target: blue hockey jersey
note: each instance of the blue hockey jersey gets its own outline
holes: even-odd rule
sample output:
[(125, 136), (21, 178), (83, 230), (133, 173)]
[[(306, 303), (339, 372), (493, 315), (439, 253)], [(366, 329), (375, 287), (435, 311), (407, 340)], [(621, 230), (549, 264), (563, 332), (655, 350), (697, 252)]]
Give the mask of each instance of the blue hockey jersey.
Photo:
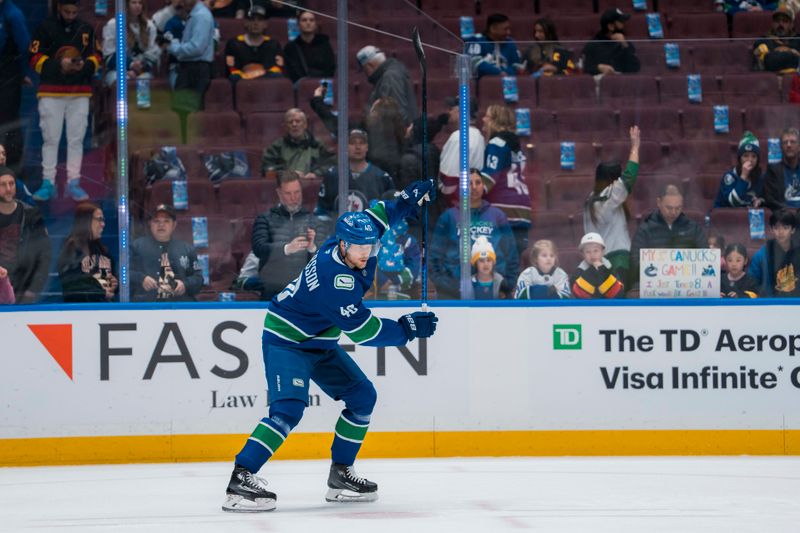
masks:
[[(363, 296), (372, 286), (378, 259), (372, 256), (364, 269), (354, 269), (347, 266), (340, 254), (337, 239), (333, 237), (325, 242), (296, 279), (270, 301), (264, 324), (266, 341), (277, 346), (291, 346), (312, 349), (330, 349), (336, 346), (342, 333), (355, 343), (370, 346), (398, 346), (409, 342), (406, 333), (396, 320), (376, 318), (363, 303)], [(416, 208), (398, 200), (393, 200), (379, 203), (365, 211), (378, 225), (381, 235), (402, 218), (416, 215)]]

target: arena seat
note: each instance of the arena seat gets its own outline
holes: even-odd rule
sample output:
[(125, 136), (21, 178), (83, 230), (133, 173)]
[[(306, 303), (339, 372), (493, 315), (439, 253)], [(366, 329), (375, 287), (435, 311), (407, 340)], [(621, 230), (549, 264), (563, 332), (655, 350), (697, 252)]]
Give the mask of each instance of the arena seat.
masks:
[(671, 11), (668, 17), (668, 22), (665, 27), (665, 34), (668, 30), (671, 39), (711, 38), (728, 38), (728, 29), (726, 17), (724, 13), (680, 13), (672, 14)]
[(545, 142), (536, 145), (528, 167), (528, 172), (537, 176), (539, 180), (545, 181), (555, 175), (559, 174), (574, 173), (575, 175), (593, 173), (598, 160), (597, 148), (588, 142), (575, 142), (575, 170), (571, 171), (562, 169), (560, 165), (560, 142)]
[(546, 181), (545, 187), (548, 211), (559, 211), (567, 213), (571, 213), (581, 209), (588, 195), (592, 190), (594, 183), (594, 175), (557, 175)]
[(237, 83), (236, 92), (236, 97), (237, 110), (244, 114), (259, 112), (284, 112), (290, 108), (295, 107), (294, 89), (290, 80), (283, 78), (261, 78)]
[(204, 145), (216, 145), (236, 147), (240, 146), (242, 142), (242, 132), (240, 115), (232, 110), (227, 112), (199, 112), (190, 114), (188, 118), (187, 131), (187, 144)]
[(750, 72), (752, 63), (751, 43), (745, 43), (738, 41), (698, 42), (689, 43), (693, 72), (704, 74), (741, 73)]
[(752, 72), (745, 74), (727, 74), (722, 78), (723, 96), (724, 102), (733, 105), (760, 105), (779, 104), (781, 97), (779, 83), (780, 77), (773, 73), (765, 72)]
[(729, 133), (716, 133), (714, 127), (714, 113), (713, 106), (686, 106), (682, 111), (682, 115), (683, 137), (687, 139), (723, 139), (738, 142), (743, 133), (743, 125), (742, 112), (741, 108), (734, 106), (729, 106)]
[(670, 14), (683, 13), (709, 13), (713, 11), (713, 3), (709, 0), (659, 0), (658, 4), (659, 10)]
[[(594, 13), (592, 3), (585, 0), (538, 0), (539, 13), (545, 15), (553, 16), (557, 14), (562, 15), (588, 15)], [(560, 30), (560, 27), (556, 27)]]
[(659, 106), (641, 106), (637, 104), (621, 108), (619, 117), (620, 125), (619, 138), (626, 138), (629, 134), (629, 128), (634, 125), (639, 125), (641, 132), (641, 136), (644, 141), (667, 142), (678, 139), (682, 136), (679, 111), (673, 107)]
[(733, 38), (757, 38), (766, 35), (770, 29), (772, 24), (772, 11), (751, 12), (743, 11), (735, 14), (732, 18), (732, 31), (731, 33)]
[(245, 123), (245, 136), (248, 143), (258, 145), (267, 146), (279, 138), (284, 132), (284, 113), (273, 112), (269, 113), (257, 113), (249, 114), (244, 117)]
[(562, 140), (579, 141), (599, 141), (610, 136), (615, 139), (618, 135), (617, 116), (612, 109), (597, 107), (582, 109), (565, 109), (556, 112), (559, 136)]
[[(670, 106), (678, 106), (681, 108), (698, 104), (689, 101), (688, 96), (688, 88), (687, 75), (680, 75), (674, 74), (662, 76), (659, 82), (659, 88), (660, 104)], [(722, 103), (721, 77), (713, 75), (701, 75), (702, 104)]]
[(600, 101), (603, 106), (610, 106), (616, 109), (628, 107), (633, 104), (642, 105), (657, 104), (659, 99), (658, 86), (656, 79), (652, 76), (642, 75), (625, 75), (623, 76), (604, 76), (599, 83), (599, 93)]
[(540, 78), (538, 85), (538, 102), (541, 107), (552, 109), (560, 109), (570, 107), (591, 107), (597, 104), (597, 93), (595, 81), (591, 76), (553, 76)]
[(208, 112), (219, 112), (230, 111), (234, 109), (234, 102), (232, 84), (227, 78), (212, 79), (208, 89), (204, 97), (204, 110)]
[[(204, 216), (209, 216), (219, 213), (217, 201), (214, 189), (209, 181), (196, 180), (187, 182), (188, 209), (184, 210), (176, 210), (179, 215)], [(147, 191), (146, 200), (146, 208), (145, 212), (149, 213), (156, 205), (163, 204), (173, 205), (173, 190), (172, 181), (166, 180), (161, 180), (153, 184), (154, 185)]]
[(221, 212), (230, 218), (245, 217), (254, 217), (264, 212), (277, 203), (276, 184), (275, 180), (259, 178), (254, 179), (234, 180), (226, 180), (219, 187), (219, 199)]

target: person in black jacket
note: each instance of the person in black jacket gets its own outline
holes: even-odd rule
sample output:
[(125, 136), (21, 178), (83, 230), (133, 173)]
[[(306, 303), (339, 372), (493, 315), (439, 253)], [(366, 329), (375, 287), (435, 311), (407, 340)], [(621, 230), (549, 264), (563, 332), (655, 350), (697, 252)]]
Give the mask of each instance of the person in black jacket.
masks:
[(47, 280), (51, 254), (51, 243), (42, 217), (38, 208), (27, 205), (15, 199), (16, 191), (16, 180), (12, 171), (6, 167), (0, 167), (0, 266), (7, 269), (15, 295), (17, 303), (32, 303), (36, 301)]
[(800, 131), (796, 128), (787, 128), (780, 135), (782, 158), (781, 162), (769, 165), (763, 179), (765, 206), (774, 211), (785, 207), (796, 208), (800, 207)]
[(302, 188), (297, 174), (291, 171), (282, 171), (277, 175), (279, 204), (267, 212), (257, 217), (254, 223), (252, 238), (252, 249), (259, 261), (259, 275), (263, 283), (262, 300), (268, 300), (284, 289), (287, 285), (307, 263), (316, 251), (318, 244), (315, 222), (310, 212), (303, 207), (302, 198)]
[(225, 49), (225, 59), (230, 81), (236, 82), (242, 79), (246, 80), (264, 77), (276, 77), (282, 75), (284, 63), (281, 46), (278, 41), (272, 39), (264, 33), (267, 27), (266, 8), (262, 5), (254, 3), (248, 12), (245, 27), (246, 32), (227, 42)]
[(640, 63), (634, 45), (625, 39), (625, 23), (631, 16), (618, 9), (608, 9), (602, 14), (600, 23), (601, 30), (584, 48), (583, 53), (584, 59), (583, 68), (584, 72), (592, 75), (601, 74), (626, 73), (637, 73), (640, 69)]
[(317, 32), (317, 22), (314, 14), (305, 10), (299, 15), (298, 24), (301, 34), (286, 45), (284, 52), (286, 67), (286, 74), (293, 83), (304, 77), (319, 78), (331, 78), (335, 75), (336, 67), (336, 59), (328, 36)]
[(707, 240), (702, 228), (683, 213), (683, 195), (677, 186), (671, 184), (664, 186), (657, 199), (657, 205), (658, 209), (646, 217), (638, 228), (632, 242), (630, 260), (630, 277), (635, 283), (630, 284), (638, 286), (639, 274), (639, 258), (641, 249), (652, 248), (670, 249), (681, 248), (707, 248)]
[(169, 300), (174, 301), (193, 301), (203, 285), (203, 275), (198, 263), (196, 251), (193, 246), (183, 241), (171, 238), (178, 224), (173, 206), (162, 204), (155, 208), (149, 221), (150, 235), (141, 237), (134, 242), (131, 249), (131, 289), (133, 300), (140, 301)]

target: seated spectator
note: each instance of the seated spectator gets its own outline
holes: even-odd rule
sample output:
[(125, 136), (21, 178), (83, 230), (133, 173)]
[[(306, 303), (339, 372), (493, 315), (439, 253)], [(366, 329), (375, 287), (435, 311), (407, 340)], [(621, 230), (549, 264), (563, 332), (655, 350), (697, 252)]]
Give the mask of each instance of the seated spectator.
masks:
[(399, 107), (403, 122), (403, 126), (407, 127), (418, 115), (416, 100), (410, 76), (405, 65), (396, 58), (387, 58), (385, 54), (375, 46), (370, 45), (362, 48), (356, 53), (356, 58), (373, 88), (367, 99), (366, 107), (367, 113), (373, 110), (376, 101), (392, 97)]
[(51, 243), (41, 214), (38, 208), (23, 203), (15, 199), (16, 193), (16, 181), (12, 170), (6, 167), (0, 167), (0, 267), (7, 271), (17, 303), (35, 303), (47, 281), (51, 255)]
[(542, 18), (534, 21), (534, 44), (524, 52), (524, 63), (528, 72), (535, 77), (568, 74), (572, 73), (575, 69), (573, 53), (562, 45), (559, 41), (555, 25), (549, 18)]
[[(473, 243), (479, 236), (486, 236), (496, 253), (496, 271), (506, 279), (516, 279), (519, 266), (519, 256), (510, 226), (504, 213), (484, 199), (484, 186), (481, 173), (478, 169), (470, 169), (470, 197), (471, 219), (470, 235)], [(458, 208), (452, 207), (445, 211), (438, 221), (432, 236), (430, 246), (430, 275), (435, 284), (440, 298), (447, 299), (458, 299), (460, 295), (460, 276), (459, 213)]]
[(296, 173), (289, 171), (283, 171), (278, 174), (278, 185), (277, 192), (280, 204), (257, 217), (254, 223), (252, 237), (252, 249), (259, 262), (259, 273), (262, 283), (262, 299), (268, 300), (285, 288), (289, 282), (297, 276), (316, 251), (323, 238), (318, 239), (315, 223), (311, 213), (302, 206), (302, 186)]
[(657, 210), (646, 217), (639, 226), (634, 236), (631, 247), (630, 260), (631, 269), (629, 277), (632, 281), (631, 286), (637, 286), (639, 278), (640, 250), (650, 248), (672, 249), (677, 248), (705, 248), (708, 243), (702, 228), (683, 213), (683, 194), (677, 186), (670, 184), (664, 187), (660, 192), (657, 199)]
[(714, 208), (727, 207), (760, 207), (763, 203), (763, 184), (760, 167), (760, 148), (759, 141), (751, 132), (747, 131), (739, 142), (737, 155), (738, 159), (737, 165), (726, 173), (722, 178), (717, 196), (713, 205)]
[(800, 251), (794, 247), (792, 242), (797, 223), (795, 213), (791, 210), (783, 208), (773, 212), (770, 216), (769, 225), (773, 238), (768, 240), (755, 254), (748, 270), (748, 274), (759, 282), (759, 295), (767, 297), (795, 297), (800, 296), (800, 284), (797, 279), (800, 272)]
[(477, 34), (465, 40), (466, 54), (470, 56), (474, 77), (479, 77), (487, 75), (504, 75), (515, 76), (524, 72), (525, 67), (522, 61), (516, 44), (511, 37), (511, 22), (507, 15), (495, 13), (487, 17), (486, 26), (484, 34)]
[[(396, 188), (392, 177), (382, 169), (368, 160), (369, 136), (364, 130), (354, 129), (349, 132), (348, 153), (349, 169), (347, 211), (361, 211), (369, 207), (371, 201), (388, 199), (394, 196)], [(320, 190), (316, 211), (316, 215), (325, 219), (335, 219), (338, 211), (339, 193), (339, 178), (337, 166), (331, 166), (322, 175), (323, 180)]]
[(298, 25), (301, 34), (285, 46), (284, 53), (286, 65), (286, 73), (293, 83), (304, 77), (317, 78), (333, 78), (336, 70), (336, 58), (328, 36), (324, 34), (319, 33), (315, 15), (307, 10), (299, 15)]
[(196, 251), (193, 246), (181, 240), (172, 238), (177, 225), (176, 213), (173, 206), (162, 204), (155, 208), (150, 217), (149, 224), (150, 235), (144, 236), (135, 240), (131, 248), (131, 274), (130, 278), (132, 298), (135, 301), (194, 301), (204, 282), (201, 268), (198, 263)]
[(251, 250), (244, 260), (237, 278), (233, 283), (232, 288), (243, 290), (251, 290), (261, 292), (263, 289), (263, 285), (259, 276), (259, 261), (257, 256)]
[(245, 27), (246, 33), (238, 36), (234, 39), (227, 41), (225, 49), (225, 56), (229, 77), (233, 83), (241, 79), (249, 80), (266, 76), (271, 77), (282, 76), (284, 61), (280, 44), (264, 34), (267, 28), (266, 8), (262, 4), (254, 3), (248, 11)]
[(787, 128), (781, 134), (780, 138), (782, 154), (782, 162), (768, 165), (764, 178), (764, 205), (774, 211), (785, 207), (800, 208), (800, 131), (796, 128)]
[(724, 252), (726, 248), (726, 241), (724, 236), (718, 233), (713, 233), (708, 235), (707, 242), (707, 248), (712, 249), (719, 249), (721, 254), (721, 273), (727, 273), (727, 267)]
[(748, 261), (748, 256), (747, 249), (742, 245), (737, 243), (727, 246), (724, 251), (724, 259), (727, 266), (727, 271), (723, 271), (721, 278), (721, 298), (757, 298), (759, 291), (759, 282), (747, 273)]
[(14, 291), (9, 278), (7, 270), (0, 265), (0, 304), (15, 304), (15, 298)]
[[(447, 206), (457, 205), (459, 194), (460, 166), (460, 135), (459, 126), (460, 122), (459, 97), (445, 97), (445, 103), (448, 108), (448, 126), (451, 132), (442, 149), (439, 170), (439, 191)], [(476, 126), (478, 104), (476, 99), (470, 99), (469, 106), (469, 128), (468, 132), (469, 148), (468, 163), (470, 168), (480, 168), (484, 167), (485, 141), (481, 132)]]
[(267, 176), (268, 173), (279, 172), (283, 170), (290, 170), (296, 172), (302, 178), (312, 179), (322, 175), (324, 169), (336, 164), (336, 157), (308, 131), (307, 117), (304, 112), (296, 108), (292, 108), (287, 111), (284, 116), (286, 134), (263, 151), (261, 169), (262, 175)]
[[(31, 206), (36, 206), (36, 203), (32, 196), (31, 192), (20, 178), (15, 176), (15, 183), (16, 189), (15, 198)], [(7, 163), (6, 150), (4, 145), (0, 143), (0, 167), (6, 167)]]
[(501, 274), (495, 271), (496, 255), (492, 246), (485, 236), (479, 236), (472, 245), (471, 254), (471, 263), (474, 269), (474, 273), (472, 277), (472, 285), (475, 300), (485, 300), (504, 299), (508, 298), (510, 291), (508, 284)]
[(794, 19), (795, 15), (791, 8), (785, 6), (781, 6), (772, 13), (772, 24), (771, 28), (765, 37), (756, 41), (753, 46), (754, 70), (761, 70), (782, 73), (792, 73), (798, 68), (800, 53), (800, 36), (794, 30)]
[[(127, 8), (128, 33), (127, 37), (126, 74), (126, 79), (145, 78), (151, 78), (160, 61), (161, 50), (156, 43), (157, 29), (154, 22), (147, 17), (146, 9), (142, 0), (127, 0), (126, 4)], [(105, 83), (111, 86), (117, 79), (116, 68), (117, 64), (116, 55), (117, 37), (116, 26), (116, 18), (111, 18), (104, 26), (102, 32), (102, 53), (106, 72)]]
[(537, 240), (530, 250), (530, 260), (531, 266), (525, 269), (520, 275), (517, 281), (514, 297), (516, 299), (564, 299), (571, 297), (569, 279), (565, 271), (558, 266), (557, 248), (551, 240)]
[(580, 242), (579, 249), (583, 258), (571, 280), (572, 292), (577, 299), (611, 299), (624, 297), (624, 285), (618, 278), (610, 261), (604, 257), (606, 247), (603, 238), (597, 233), (591, 232), (584, 235)]
[(511, 226), (518, 250), (528, 249), (528, 234), (531, 224), (531, 198), (524, 174), (526, 161), (519, 138), (516, 133), (516, 121), (514, 111), (507, 106), (494, 104), (489, 106), (483, 119), (483, 128), (487, 141), (485, 155), (485, 162), (482, 172), (487, 192), (487, 200), (504, 212)]
[(635, 46), (625, 38), (625, 22), (630, 18), (630, 14), (623, 13), (619, 8), (604, 10), (600, 22), (600, 32), (583, 48), (583, 72), (593, 75), (602, 74), (635, 73), (640, 71), (640, 62), (636, 54)]
[(732, 15), (739, 12), (751, 12), (770, 11), (775, 10), (779, 3), (771, 0), (724, 0), (723, 8), (725, 13)]
[(57, 268), (62, 287), (64, 301), (70, 303), (111, 301), (115, 299), (118, 283), (114, 273), (114, 265), (109, 250), (100, 240), (105, 226), (103, 211), (95, 205), (88, 202), (84, 202), (77, 205), (72, 229), (63, 246), (57, 264)]
[(611, 263), (614, 270), (623, 281), (628, 273), (631, 242), (627, 224), (631, 217), (628, 200), (636, 181), (639, 167), (640, 132), (636, 125), (630, 129), (631, 149), (624, 173), (619, 163), (615, 162), (600, 163), (596, 169), (594, 189), (585, 202), (583, 217), (583, 226), (585, 234), (596, 233), (601, 235), (606, 246), (605, 258)]
[(165, 6), (153, 13), (151, 19), (156, 26), (158, 33), (162, 34), (167, 31), (166, 26), (167, 24), (172, 18), (177, 16), (181, 18), (185, 11), (184, 0), (165, 0)]
[(410, 290), (419, 276), (421, 251), (417, 240), (408, 233), (409, 225), (403, 220), (395, 225), (385, 232), (381, 239), (381, 247), (378, 253), (378, 261), (377, 280), (378, 296), (387, 299), (410, 299)]

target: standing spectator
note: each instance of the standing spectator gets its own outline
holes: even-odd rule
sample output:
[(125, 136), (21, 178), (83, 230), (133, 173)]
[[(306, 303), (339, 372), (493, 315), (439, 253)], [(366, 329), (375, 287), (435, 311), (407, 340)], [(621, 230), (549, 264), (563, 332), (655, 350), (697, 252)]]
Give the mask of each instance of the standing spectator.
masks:
[(522, 150), (519, 138), (516, 133), (516, 121), (514, 113), (508, 106), (494, 104), (489, 106), (483, 119), (483, 128), (487, 141), (485, 155), (485, 164), (482, 171), (487, 191), (487, 200), (492, 204), (504, 212), (511, 226), (518, 250), (526, 250), (528, 245), (528, 235), (531, 224), (531, 197), (524, 177), (526, 158)]
[(0, 266), (7, 271), (17, 301), (21, 303), (35, 303), (47, 280), (51, 254), (51, 243), (42, 217), (38, 208), (27, 205), (15, 199), (16, 193), (16, 183), (13, 171), (6, 167), (0, 167)]
[(636, 285), (639, 279), (640, 250), (644, 248), (705, 248), (708, 243), (702, 228), (683, 213), (683, 194), (677, 186), (669, 184), (662, 189), (657, 198), (657, 210), (646, 217), (638, 227), (631, 246), (630, 261), (631, 268), (630, 277), (635, 282), (630, 285)]
[[(516, 279), (519, 265), (519, 258), (517, 249), (509, 223), (503, 211), (493, 206), (483, 198), (485, 189), (479, 169), (470, 169), (471, 244), (481, 236), (485, 236), (492, 245), (497, 257), (496, 270), (506, 279)], [(439, 219), (430, 242), (430, 256), (431, 278), (434, 282), (440, 298), (457, 300), (460, 296), (460, 277), (459, 212), (457, 207), (451, 207)]]
[(470, 56), (474, 76), (478, 78), (487, 75), (506, 75), (513, 76), (523, 73), (524, 69), (517, 46), (511, 36), (511, 23), (507, 15), (497, 13), (492, 13), (487, 18), (484, 34), (478, 34), (465, 40), (466, 54)]
[(785, 207), (800, 208), (800, 131), (796, 128), (787, 128), (781, 134), (780, 140), (782, 153), (782, 162), (768, 165), (764, 178), (764, 192), (765, 206), (774, 211)]
[(252, 249), (259, 261), (259, 275), (263, 284), (262, 299), (268, 300), (284, 289), (287, 285), (307, 263), (316, 251), (319, 243), (316, 238), (316, 231), (312, 215), (303, 207), (301, 184), (297, 175), (290, 171), (283, 171), (278, 174), (278, 192), (279, 204), (265, 213), (258, 216), (254, 223), (252, 238)]
[(90, 25), (78, 19), (78, 0), (57, 0), (57, 14), (43, 21), (36, 30), (30, 46), (31, 59), (30, 64), (40, 76), (40, 84), (38, 90), (38, 108), (43, 139), (42, 156), (42, 185), (34, 194), (35, 199), (43, 202), (48, 201), (56, 195), (55, 180), (60, 140), (66, 121), (68, 195), (77, 202), (88, 199), (88, 194), (81, 188), (80, 183), (84, 139), (88, 123), (89, 101), (92, 94), (92, 78), (99, 69), (101, 59), (95, 52), (95, 38), (93, 29)]
[(132, 298), (136, 301), (154, 301), (158, 300), (181, 301), (194, 301), (204, 282), (202, 272), (198, 263), (196, 251), (193, 246), (181, 240), (172, 238), (177, 225), (176, 213), (172, 206), (161, 204), (154, 209), (149, 220), (149, 235), (138, 238), (133, 244), (131, 250), (131, 278)]
[(30, 36), (23, 14), (12, 0), (1, 0), (0, 5), (0, 81), (0, 103), (0, 142), (8, 148), (8, 166), (17, 167), (21, 160), (23, 151), (23, 138), (20, 119), (22, 84), (31, 85), (31, 79), (27, 76), (28, 68), (28, 51), (30, 44)]
[(565, 271), (559, 267), (556, 244), (549, 240), (537, 240), (530, 249), (530, 260), (531, 266), (525, 269), (518, 278), (514, 297), (518, 299), (566, 299), (571, 297), (569, 278)]
[(759, 294), (759, 281), (752, 277), (747, 273), (748, 259), (747, 249), (741, 244), (736, 243), (727, 246), (724, 251), (724, 258), (726, 265), (728, 265), (727, 271), (722, 271), (721, 282), (721, 298), (757, 298)]
[(562, 45), (559, 41), (555, 25), (549, 18), (542, 18), (534, 21), (534, 43), (525, 51), (524, 61), (527, 71), (535, 77), (573, 73), (575, 68), (573, 53)]
[[(36, 206), (36, 202), (33, 198), (31, 193), (23, 182), (19, 177), (15, 177), (16, 193), (15, 198), (31, 206)], [(0, 167), (7, 167), (7, 153), (4, 145), (0, 143)]]
[(792, 241), (796, 228), (796, 215), (792, 210), (783, 208), (773, 212), (770, 216), (769, 224), (773, 238), (768, 240), (755, 254), (748, 270), (748, 274), (759, 282), (760, 288), (759, 293), (766, 297), (795, 297), (800, 296), (800, 285), (797, 280), (800, 273), (800, 251), (794, 247)]
[(625, 22), (630, 18), (630, 14), (623, 13), (619, 8), (615, 9), (608, 9), (602, 14), (600, 23), (601, 29), (590, 42), (586, 44), (583, 50), (583, 72), (593, 75), (602, 74), (635, 73), (640, 70), (640, 63), (634, 45), (625, 38)]
[(713, 206), (714, 208), (725, 207), (760, 207), (763, 203), (763, 184), (760, 167), (760, 148), (759, 141), (751, 132), (747, 131), (739, 142), (737, 154), (738, 158), (737, 165), (726, 173), (721, 180), (719, 190)]
[(476, 300), (484, 300), (505, 299), (509, 297), (511, 290), (503, 276), (495, 271), (496, 255), (492, 246), (485, 236), (479, 236), (472, 245), (471, 254), (471, 263), (475, 271), (472, 277), (472, 283), (474, 296)]
[(603, 256), (606, 248), (603, 239), (598, 233), (591, 232), (584, 235), (580, 243), (579, 250), (584, 257), (572, 279), (572, 294), (579, 299), (611, 299), (624, 297), (624, 285), (615, 274), (614, 269), (609, 260)]
[(265, 177), (269, 173), (290, 170), (298, 173), (301, 178), (313, 179), (321, 175), (325, 169), (336, 163), (336, 157), (308, 131), (308, 125), (305, 113), (298, 108), (291, 108), (284, 114), (285, 135), (274, 142), (264, 150), (262, 157), (261, 172)]
[(794, 30), (794, 21), (795, 15), (791, 8), (785, 6), (781, 6), (773, 12), (771, 28), (765, 37), (756, 41), (753, 46), (754, 69), (783, 73), (791, 73), (798, 68), (800, 53), (800, 36)]
[[(144, 78), (151, 78), (160, 61), (161, 50), (156, 43), (157, 31), (155, 23), (147, 17), (146, 9), (142, 0), (126, 0), (128, 28), (127, 32), (126, 75), (127, 79)], [(116, 18), (112, 17), (105, 25), (102, 32), (103, 40), (102, 51), (106, 72), (105, 81), (107, 85), (111, 85), (117, 80), (116, 65), (116, 47), (117, 43), (116, 26)]]
[(369, 45), (360, 49), (356, 54), (356, 58), (373, 88), (367, 100), (366, 108), (370, 111), (377, 100), (392, 97), (399, 105), (405, 127), (417, 117), (417, 104), (409, 74), (405, 66), (398, 59), (388, 58), (381, 50), (374, 46)]
[(166, 26), (169, 21), (176, 16), (181, 17), (182, 18), (185, 11), (184, 0), (166, 0), (166, 5), (154, 13), (152, 17), (152, 20), (156, 26), (158, 33), (162, 34), (167, 31)]
[[(440, 181), (439, 186), (440, 192), (448, 207), (455, 205), (458, 200), (458, 195), (460, 175), (460, 110), (458, 97), (447, 97), (444, 102), (448, 107), (448, 125), (452, 131), (442, 149), (439, 170)], [(468, 133), (469, 149), (468, 160), (469, 168), (483, 168), (485, 159), (485, 142), (482, 132), (475, 126), (478, 107), (477, 100), (471, 99), (469, 103), (469, 128)]]
[[(388, 200), (394, 196), (395, 185), (391, 176), (368, 160), (369, 140), (368, 133), (360, 129), (354, 129), (349, 132), (348, 152), (349, 168), (348, 191), (348, 211), (362, 211), (368, 208), (372, 200)], [(335, 218), (338, 207), (338, 200), (340, 192), (338, 188), (338, 167), (333, 166), (324, 172), (316, 211), (316, 215), (326, 219)]]
[(377, 165), (394, 177), (398, 175), (405, 145), (407, 141), (406, 136), (409, 123), (406, 122), (399, 104), (393, 97), (385, 97), (375, 101), (366, 116), (365, 127), (370, 139), (368, 158)]
[(118, 283), (114, 273), (114, 265), (108, 249), (100, 240), (105, 226), (105, 218), (101, 209), (92, 203), (84, 202), (77, 205), (72, 230), (62, 248), (57, 265), (65, 302), (103, 302), (115, 299)]
[[(398, 190), (403, 189), (424, 175), (423, 158), (423, 127), (427, 127), (428, 139), (435, 139), (448, 118), (446, 114), (442, 114), (438, 117), (428, 116), (426, 122), (421, 115), (406, 130), (405, 141), (398, 171), (393, 177)], [(427, 152), (427, 177), (435, 181), (439, 173), (440, 157), (440, 152), (435, 143), (430, 141), (425, 144)]]
[(606, 251), (605, 258), (610, 262), (620, 278), (624, 280), (629, 268), (629, 262), (631, 242), (627, 224), (630, 219), (630, 212), (627, 200), (636, 182), (639, 166), (640, 132), (638, 126), (632, 126), (630, 130), (631, 147), (629, 157), (624, 172), (618, 162), (602, 163), (597, 166), (594, 189), (585, 202), (583, 218), (584, 233), (588, 234), (593, 232), (601, 235)]
[(304, 77), (317, 78), (333, 78), (336, 70), (336, 59), (328, 36), (317, 32), (318, 26), (314, 14), (305, 10), (300, 15), (298, 21), (300, 35), (286, 45), (284, 52), (286, 64), (286, 73), (293, 83)]
[(248, 11), (245, 27), (246, 33), (228, 41), (225, 48), (225, 57), (230, 81), (236, 82), (241, 79), (249, 80), (267, 76), (272, 77), (281, 76), (284, 63), (280, 44), (264, 34), (267, 28), (266, 8), (262, 4), (255, 3)]

